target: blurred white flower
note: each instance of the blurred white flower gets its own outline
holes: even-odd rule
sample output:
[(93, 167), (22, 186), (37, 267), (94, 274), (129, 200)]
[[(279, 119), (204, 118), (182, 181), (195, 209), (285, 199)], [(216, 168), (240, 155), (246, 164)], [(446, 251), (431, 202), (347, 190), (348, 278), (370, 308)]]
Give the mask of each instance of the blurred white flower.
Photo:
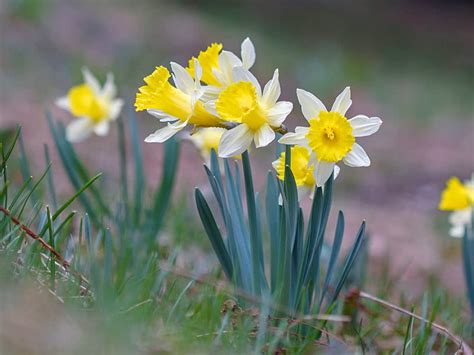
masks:
[(119, 115), (123, 105), (123, 100), (116, 98), (116, 89), (113, 74), (109, 73), (103, 87), (87, 68), (83, 68), (82, 71), (85, 83), (72, 87), (69, 91), (67, 95), (56, 100), (57, 106), (68, 111), (77, 118), (66, 127), (66, 138), (72, 142), (78, 142), (86, 138), (92, 133), (102, 136), (108, 135), (110, 121), (115, 120)]
[(466, 180), (463, 184), (457, 177), (452, 177), (447, 181), (446, 186), (441, 195), (440, 201), (438, 206), (440, 210), (449, 211), (453, 211), (449, 217), (451, 227), (449, 232), (452, 237), (456, 237), (458, 238), (463, 237), (465, 228), (471, 224), (472, 216), (474, 205), (474, 172), (470, 180)]

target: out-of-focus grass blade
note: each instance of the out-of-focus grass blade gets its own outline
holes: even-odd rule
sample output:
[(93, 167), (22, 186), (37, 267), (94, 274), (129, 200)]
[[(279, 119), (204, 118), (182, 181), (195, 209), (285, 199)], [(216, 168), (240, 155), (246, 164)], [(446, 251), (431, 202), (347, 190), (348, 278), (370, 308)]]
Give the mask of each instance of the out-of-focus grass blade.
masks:
[(144, 186), (146, 186), (146, 182), (144, 174), (143, 162), (143, 158), (140, 146), (141, 146), (141, 141), (138, 135), (138, 130), (136, 122), (136, 118), (134, 113), (130, 108), (128, 116), (129, 129), (131, 141), (134, 160), (134, 168), (135, 174), (134, 189), (133, 214), (133, 219), (136, 225), (140, 220), (142, 211)]
[(214, 218), (206, 201), (200, 190), (196, 188), (195, 191), (195, 197), (199, 215), (208, 236), (219, 260), (227, 277), (231, 280), (233, 276), (233, 269), (231, 260), (228, 252), (226, 248), (221, 234), (218, 228)]
[[(50, 259), (49, 267), (50, 269), (50, 286), (51, 290), (55, 291), (55, 285), (56, 279), (55, 275), (56, 271), (56, 261), (55, 256), (51, 251), (49, 255)], [(55, 249), (54, 237), (52, 221), (51, 214), (49, 207), (46, 207), (47, 222), (47, 226), (50, 246), (54, 249)]]
[[(80, 189), (81, 183), (76, 171), (66, 153), (62, 142), (64, 139), (60, 137), (56, 126), (50, 113), (47, 111), (47, 118), (48, 122), (57, 150), (67, 174), (71, 183), (75, 189)], [(78, 197), (85, 209), (89, 214), (94, 222), (98, 224), (99, 219), (96, 215), (95, 208), (93, 208), (88, 198), (83, 194)]]
[[(48, 187), (51, 200), (51, 204), (53, 208), (53, 210), (57, 210), (57, 200), (55, 186), (54, 182), (52, 169), (51, 168), (48, 172), (47, 177)], [(48, 145), (44, 144), (44, 152), (46, 164), (46, 166), (48, 166), (52, 165), (52, 163), (50, 157)]]
[(151, 236), (153, 240), (160, 229), (162, 225), (166, 212), (168, 208), (172, 193), (177, 169), (180, 146), (176, 138), (171, 138), (164, 145), (164, 159), (163, 172), (159, 189), (155, 192), (153, 208), (151, 212), (151, 219), (152, 223)]
[(83, 191), (84, 191), (96, 181), (102, 174), (101, 172), (93, 177), (83, 186), (70, 198), (54, 213), (52, 217), (53, 221), (55, 221), (64, 210), (72, 204), (77, 197), (81, 195)]

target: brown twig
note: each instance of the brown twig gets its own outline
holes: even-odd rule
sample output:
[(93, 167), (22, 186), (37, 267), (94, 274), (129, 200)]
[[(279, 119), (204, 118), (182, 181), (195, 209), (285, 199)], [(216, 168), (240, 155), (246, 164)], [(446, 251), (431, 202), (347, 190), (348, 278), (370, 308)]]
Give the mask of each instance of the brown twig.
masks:
[(7, 209), (0, 205), (0, 211), (9, 218), (16, 225), (30, 237), (40, 243), (42, 247), (49, 251), (64, 268), (65, 270), (79, 278), (80, 282), (88, 285), (88, 280), (79, 272), (71, 268), (69, 262), (58, 252), (51, 246), (41, 237), (36, 233), (24, 224)]
[(445, 336), (458, 345), (459, 349), (463, 352), (460, 354), (468, 355), (473, 355), (472, 349), (467, 345), (463, 339), (457, 336), (450, 332), (447, 328), (436, 323), (430, 321), (414, 313), (404, 309), (396, 305), (360, 290), (359, 295), (360, 298), (375, 302), (390, 309), (395, 310), (403, 314), (410, 316), (428, 324), (439, 333), (443, 334)]

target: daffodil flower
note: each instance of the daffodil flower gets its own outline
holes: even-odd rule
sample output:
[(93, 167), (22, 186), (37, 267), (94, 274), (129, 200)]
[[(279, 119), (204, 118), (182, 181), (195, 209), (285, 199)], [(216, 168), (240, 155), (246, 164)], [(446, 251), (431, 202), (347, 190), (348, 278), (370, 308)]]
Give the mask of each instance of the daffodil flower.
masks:
[(474, 173), (469, 181), (468, 180), (463, 183), (456, 177), (452, 177), (447, 181), (445, 190), (443, 190), (439, 204), (439, 209), (445, 211), (452, 211), (449, 219), (451, 226), (449, 233), (453, 237), (463, 237), (465, 227), (470, 225), (474, 206)]
[(218, 153), (218, 147), (220, 140), (226, 129), (217, 127), (210, 127), (208, 128), (202, 128), (193, 134), (189, 134), (186, 138), (194, 144), (194, 145), (199, 151), (206, 164), (210, 164), (210, 157), (212, 148)]
[(202, 73), (199, 63), (195, 59), (195, 79), (180, 65), (176, 63), (171, 63), (171, 67), (173, 72), (174, 87), (168, 81), (171, 75), (167, 68), (162, 66), (157, 67), (155, 71), (144, 79), (146, 85), (139, 88), (139, 92), (136, 96), (135, 106), (137, 111), (147, 110), (148, 113), (160, 119), (161, 122), (167, 122), (167, 126), (158, 130), (146, 138), (144, 142), (157, 142), (162, 143), (183, 129), (189, 124), (198, 126), (207, 127), (220, 126), (222, 123), (220, 119), (206, 110), (203, 103), (200, 99), (202, 95), (202, 89), (200, 84), (200, 80)]
[[(294, 177), (298, 192), (298, 199), (301, 200), (304, 196), (308, 195), (312, 198), (316, 184), (316, 181), (314, 177), (314, 162), (311, 161), (311, 156), (310, 152), (306, 147), (300, 146), (293, 146), (291, 149), (291, 159), (290, 168)], [(285, 171), (285, 165), (286, 153), (282, 152), (279, 158), (272, 163), (273, 166), (277, 173), (278, 178), (282, 181), (284, 181)], [(340, 169), (336, 164), (334, 167), (334, 180), (337, 176)]]
[(72, 87), (69, 91), (67, 95), (56, 100), (57, 106), (69, 112), (77, 118), (66, 127), (66, 138), (72, 142), (78, 142), (88, 137), (92, 132), (100, 136), (105, 136), (109, 131), (109, 126), (110, 122), (116, 119), (120, 113), (124, 101), (116, 98), (116, 88), (114, 81), (113, 74), (109, 73), (103, 87), (87, 68), (83, 68), (82, 71), (85, 83)]
[(273, 77), (266, 85), (262, 93), (260, 85), (255, 77), (246, 69), (242, 67), (233, 67), (233, 83), (220, 93), (217, 100), (207, 102), (206, 107), (209, 111), (214, 112), (223, 120), (238, 125), (224, 133), (219, 145), (219, 156), (225, 158), (240, 154), (249, 148), (253, 140), (257, 148), (266, 146), (274, 140), (275, 136), (274, 129), (279, 128), (292, 109), (292, 103), (284, 101), (277, 102), (280, 95), (280, 86), (278, 76), (278, 70), (275, 70)]
[[(241, 58), (229, 51), (223, 50), (223, 45), (220, 43), (212, 43), (205, 51), (201, 51), (197, 58), (197, 60), (202, 68), (202, 74), (201, 81), (207, 85), (203, 89), (203, 100), (206, 101), (216, 99), (220, 92), (228, 86), (233, 83), (233, 76), (232, 71), (234, 67), (242, 67), (249, 70), (254, 64), (256, 57), (254, 45), (248, 37), (241, 43)], [(196, 57), (190, 59), (187, 69), (190, 74), (194, 77)]]
[(370, 117), (363, 115), (358, 115), (350, 119), (345, 117), (347, 111), (352, 103), (348, 86), (336, 99), (330, 111), (328, 111), (322, 102), (314, 95), (304, 90), (297, 89), (297, 96), (304, 116), (309, 123), (309, 127), (296, 127), (295, 132), (285, 134), (278, 142), (285, 144), (293, 144), (307, 147), (312, 152), (312, 158), (316, 161), (315, 170), (315, 178), (318, 186), (323, 186), (334, 170), (335, 164), (341, 160), (350, 167), (362, 167), (370, 165), (370, 160), (363, 148), (356, 141), (356, 137), (362, 137), (371, 135), (378, 131), (382, 123), (381, 119), (377, 117)]

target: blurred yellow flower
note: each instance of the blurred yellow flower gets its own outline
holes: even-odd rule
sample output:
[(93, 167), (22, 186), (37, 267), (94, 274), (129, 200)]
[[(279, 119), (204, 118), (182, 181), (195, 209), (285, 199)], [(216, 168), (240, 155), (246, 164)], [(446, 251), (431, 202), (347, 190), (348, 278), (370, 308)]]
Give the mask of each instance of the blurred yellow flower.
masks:
[(468, 182), (464, 184), (456, 177), (452, 177), (446, 182), (446, 187), (442, 192), (440, 201), (439, 205), (439, 209), (442, 210), (452, 211), (465, 209), (474, 204), (474, 186)]
[(211, 151), (213, 148), (217, 154), (220, 140), (226, 129), (217, 127), (211, 127), (209, 128), (201, 128), (196, 132), (188, 136), (187, 139), (191, 141), (196, 147), (200, 152), (201, 155), (206, 163), (207, 165), (210, 161), (210, 157)]
[(120, 113), (123, 104), (123, 100), (115, 98), (116, 94), (116, 87), (114, 83), (113, 75), (110, 72), (107, 76), (106, 82), (102, 88), (97, 80), (90, 72), (87, 68), (82, 68), (85, 83), (72, 87), (69, 91), (67, 95), (56, 100), (57, 106), (68, 111), (77, 118), (66, 127), (66, 136), (69, 141), (73, 142), (77, 142), (86, 138), (93, 132), (98, 135), (103, 136), (107, 134), (109, 130), (109, 122), (116, 119)]
[[(311, 153), (307, 148), (300, 146), (293, 146), (291, 149), (291, 161), (290, 168), (293, 174), (297, 186), (299, 199), (303, 198), (306, 194), (312, 197), (316, 182), (314, 175), (314, 162), (311, 161)], [(279, 158), (272, 163), (273, 166), (277, 173), (278, 178), (284, 182), (286, 152), (282, 152)], [(334, 178), (336, 178), (340, 168), (336, 165), (334, 167)]]
[(442, 192), (438, 208), (441, 210), (449, 211), (453, 211), (451, 214), (449, 219), (451, 224), (450, 235), (454, 237), (463, 237), (465, 227), (471, 223), (472, 214), (474, 205), (474, 173), (471, 179), (463, 183), (456, 177), (452, 177), (446, 182), (446, 187)]
[(336, 99), (331, 110), (327, 110), (323, 103), (314, 95), (302, 89), (297, 89), (297, 95), (304, 116), (309, 123), (309, 127), (296, 127), (295, 132), (285, 134), (279, 141), (280, 143), (300, 145), (309, 148), (316, 162), (315, 171), (315, 177), (318, 186), (322, 186), (333, 172), (335, 163), (342, 160), (347, 165), (353, 167), (370, 166), (370, 160), (365, 151), (356, 141), (356, 137), (368, 136), (378, 131), (382, 123), (381, 119), (377, 117), (368, 117), (364, 115), (358, 115), (350, 119), (345, 118), (346, 113), (352, 103), (350, 96), (350, 90), (348, 86)]
[(266, 146), (274, 140), (275, 136), (274, 128), (279, 128), (292, 109), (292, 103), (283, 101), (277, 102), (280, 95), (280, 86), (278, 76), (278, 70), (275, 70), (273, 77), (266, 85), (263, 92), (256, 78), (246, 69), (242, 67), (233, 67), (233, 77), (234, 83), (230, 85), (220, 93), (217, 100), (206, 103), (207, 109), (214, 112), (223, 120), (236, 123), (238, 125), (224, 133), (219, 145), (219, 156), (226, 158), (243, 153), (254, 141), (257, 148)]
[(195, 59), (196, 77), (194, 80), (191, 76), (183, 67), (176, 63), (171, 63), (175, 86), (172, 86), (168, 81), (171, 75), (167, 68), (162, 66), (157, 67), (155, 71), (144, 79), (146, 85), (139, 88), (139, 94), (137, 92), (135, 106), (137, 111), (145, 110), (152, 115), (160, 119), (161, 122), (168, 122), (167, 126), (156, 131), (145, 139), (146, 142), (164, 142), (189, 124), (206, 127), (220, 126), (222, 123), (220, 119), (206, 110), (202, 101), (200, 101), (202, 91), (200, 83), (201, 71), (199, 63)]

